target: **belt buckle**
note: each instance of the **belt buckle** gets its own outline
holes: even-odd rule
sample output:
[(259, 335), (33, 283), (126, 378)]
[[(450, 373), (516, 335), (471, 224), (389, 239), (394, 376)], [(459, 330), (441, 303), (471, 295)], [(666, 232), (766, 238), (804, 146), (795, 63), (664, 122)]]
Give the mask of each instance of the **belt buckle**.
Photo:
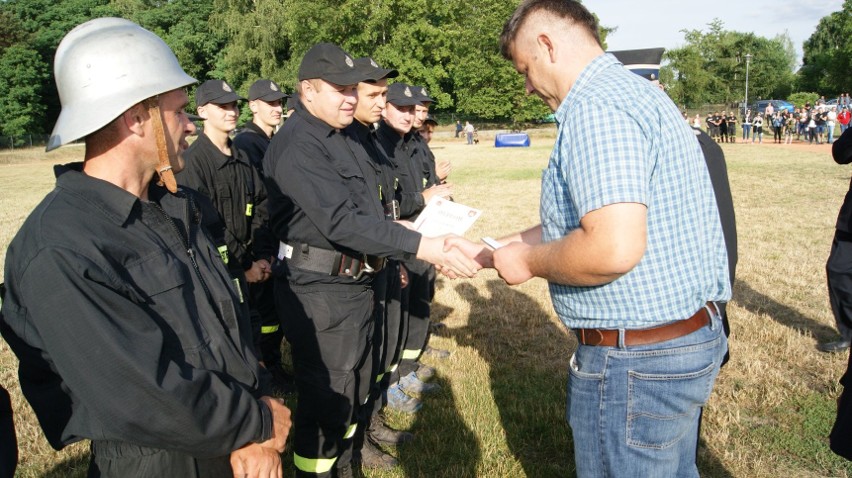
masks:
[(357, 274), (353, 277), (357, 280), (360, 280), (365, 275), (371, 275), (377, 271), (367, 262), (367, 256), (365, 253), (361, 258), (361, 267)]
[[(598, 329), (581, 329), (581, 333), (582, 343), (589, 346), (595, 346), (600, 345), (604, 341), (604, 337), (602, 332)], [(594, 343), (586, 337), (586, 333), (588, 331), (593, 331), (597, 334), (597, 339)]]

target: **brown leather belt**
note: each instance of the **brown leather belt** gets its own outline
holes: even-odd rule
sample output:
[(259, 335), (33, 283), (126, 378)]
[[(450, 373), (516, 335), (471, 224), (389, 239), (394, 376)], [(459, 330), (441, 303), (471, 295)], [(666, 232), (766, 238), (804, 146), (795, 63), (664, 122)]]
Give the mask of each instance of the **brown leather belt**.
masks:
[[(653, 344), (682, 337), (698, 330), (709, 323), (710, 317), (706, 308), (702, 307), (692, 316), (686, 319), (647, 329), (630, 329), (624, 331), (624, 346), (631, 346)], [(615, 329), (573, 329), (582, 345), (614, 347), (618, 345), (619, 330)], [(715, 306), (711, 301), (706, 304), (711, 310), (716, 310)]]

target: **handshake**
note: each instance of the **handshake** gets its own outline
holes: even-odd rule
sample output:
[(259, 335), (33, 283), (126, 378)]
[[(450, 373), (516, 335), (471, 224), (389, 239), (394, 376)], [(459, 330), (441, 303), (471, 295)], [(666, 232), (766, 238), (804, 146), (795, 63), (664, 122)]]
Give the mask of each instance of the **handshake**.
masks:
[(502, 245), (494, 241), (491, 245), (476, 243), (456, 235), (446, 235), (433, 238), (423, 238), (418, 252), (417, 257), (433, 264), (439, 272), (451, 279), (462, 278), (472, 278), (481, 268), (495, 268), (503, 280), (512, 285), (523, 283), (533, 277), (528, 265), (528, 259), (533, 247), (524, 242), (522, 236), (512, 237)]

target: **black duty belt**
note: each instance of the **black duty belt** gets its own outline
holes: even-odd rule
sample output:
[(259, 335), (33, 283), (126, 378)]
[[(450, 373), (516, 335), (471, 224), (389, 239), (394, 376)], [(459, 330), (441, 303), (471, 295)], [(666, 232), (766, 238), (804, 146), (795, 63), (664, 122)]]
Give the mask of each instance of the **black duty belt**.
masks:
[(365, 254), (355, 257), (335, 250), (331, 250), (299, 243), (290, 244), (280, 241), (278, 258), (287, 262), (288, 266), (332, 276), (344, 276), (356, 279), (375, 274), (385, 267), (386, 260), (380, 257)]

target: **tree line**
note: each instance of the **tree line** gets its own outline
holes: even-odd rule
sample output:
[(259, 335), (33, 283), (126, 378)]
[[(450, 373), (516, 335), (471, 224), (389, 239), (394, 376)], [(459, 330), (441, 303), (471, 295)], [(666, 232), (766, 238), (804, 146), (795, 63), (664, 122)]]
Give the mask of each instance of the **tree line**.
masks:
[[(425, 86), (436, 100), (434, 111), (495, 121), (530, 122), (548, 114), (547, 107), (536, 97), (524, 94), (524, 80), (499, 53), (498, 40), (503, 25), (520, 0), (448, 2), (437, 0), (157, 0), (0, 0), (0, 134), (12, 136), (50, 132), (60, 110), (52, 70), (53, 53), (62, 37), (77, 24), (101, 16), (124, 16), (161, 36), (172, 47), (185, 71), (201, 81), (212, 78), (225, 79), (242, 93), (258, 78), (271, 78), (292, 92), (300, 59), (310, 46), (323, 40), (337, 43), (355, 56), (371, 55), (380, 64), (400, 70), (399, 81)], [(722, 21), (711, 22), (708, 31), (684, 31), (686, 46), (667, 52), (661, 78), (674, 102), (687, 107), (738, 101), (743, 97), (745, 53), (751, 53), (749, 98), (784, 98), (804, 87), (816, 91), (838, 92), (848, 90), (845, 72), (852, 56), (852, 48), (843, 43), (845, 29), (852, 28), (852, 0), (847, 0), (842, 10), (825, 18), (805, 46), (804, 67), (794, 75), (795, 51), (787, 34), (771, 39), (725, 30)], [(602, 39), (618, 26), (601, 27)]]

